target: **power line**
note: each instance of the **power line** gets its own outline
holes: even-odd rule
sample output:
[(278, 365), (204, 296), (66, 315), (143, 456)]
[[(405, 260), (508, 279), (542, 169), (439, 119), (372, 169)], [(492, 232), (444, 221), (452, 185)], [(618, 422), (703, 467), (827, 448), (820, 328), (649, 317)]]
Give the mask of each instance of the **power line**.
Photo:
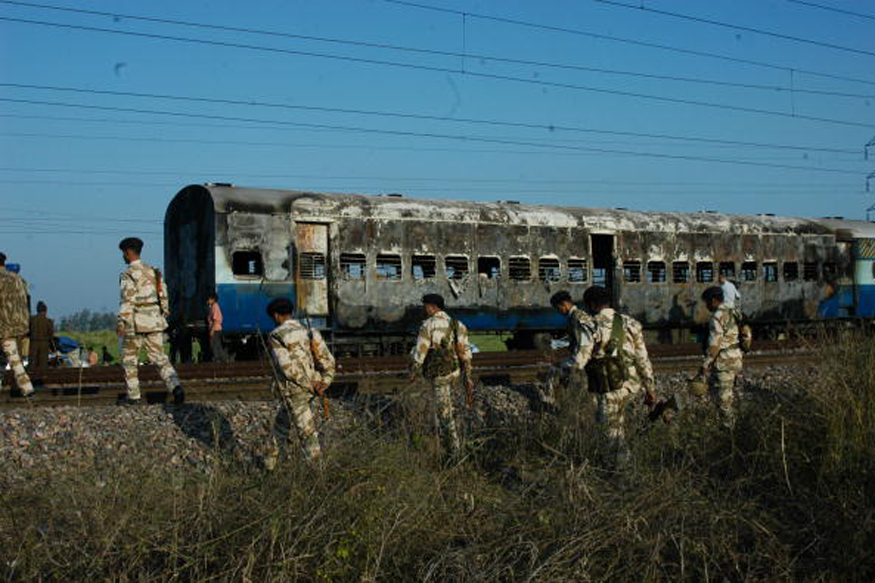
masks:
[(9, 83), (0, 82), (0, 87), (7, 87), (53, 91), (154, 99), (173, 101), (196, 102), (227, 105), (335, 113), (455, 123), (543, 130), (550, 132), (560, 131), (630, 136), (654, 139), (666, 139), (707, 143), (802, 151), (819, 151), (835, 153), (859, 153), (859, 150), (814, 147), (721, 139), (658, 133), (649, 133), (612, 130), (603, 130), (587, 127), (476, 118), (466, 118), (386, 111), (328, 107), (324, 106), (300, 105), (252, 100), (239, 100), (212, 98), (196, 96), (146, 93), (100, 90), (77, 87), (49, 86), (44, 85)]
[(783, 92), (860, 99), (873, 99), (875, 95), (798, 88), (790, 86), (735, 82), (722, 80), (670, 75), (664, 75), (639, 71), (592, 67), (567, 63), (528, 60), (494, 55), (431, 49), (326, 37), (319, 37), (259, 29), (212, 24), (181, 20), (141, 16), (124, 13), (114, 13), (8, 0), (0, 0), (0, 4), (5, 4), (82, 14), (117, 17), (138, 21), (177, 25), (202, 29), (216, 30), (320, 42), (423, 54), (482, 60), (521, 65), (535, 66), (585, 72), (687, 83), (712, 85), (773, 92)]
[(871, 15), (852, 11), (831, 6), (824, 5), (813, 2), (798, 0), (787, 0), (788, 2), (833, 12), (870, 20), (875, 20), (875, 15)]
[(674, 12), (652, 8), (643, 4), (637, 5), (631, 5), (613, 0), (592, 0), (595, 2), (616, 7), (643, 11), (663, 16), (714, 26), (747, 32), (794, 42), (856, 54), (875, 57), (875, 52), (816, 40), (753, 27), (735, 24)]
[[(507, 183), (532, 182), (532, 179), (508, 178), (483, 178), (436, 176), (432, 177), (425, 176), (333, 175), (286, 173), (255, 173), (244, 171), (225, 169), (219, 172), (212, 170), (173, 169), (151, 170), (109, 169), (39, 167), (0, 167), (0, 172), (92, 174), (115, 175), (189, 175), (195, 174), (207, 176), (214, 175), (231, 175), (261, 178), (332, 179), (415, 181), (435, 181), (473, 183)], [(541, 179), (537, 181), (555, 184), (612, 184), (642, 186), (653, 186), (653, 181), (618, 180), (612, 179), (574, 179)], [(783, 187), (792, 186), (807, 187), (812, 186), (812, 182), (789, 183), (785, 181), (779, 183), (747, 182), (733, 183), (738, 186), (769, 187)], [(660, 180), (659, 184), (680, 184), (693, 186), (726, 185), (727, 180), (713, 181), (693, 181), (673, 182)], [(3, 206), (5, 210), (46, 214), (42, 211)], [(831, 184), (813, 186), (848, 187), (852, 185)], [(69, 216), (82, 216), (66, 213), (48, 213)]]
[(329, 54), (210, 40), (102, 28), (5, 17), (0, 17), (0, 21), (12, 22), (52, 27), (122, 35), (195, 44), (213, 45), (225, 47), (328, 59), (374, 65), (388, 66), (423, 71), (465, 75), (485, 79), (559, 88), (675, 104), (710, 108), (721, 110), (779, 117), (783, 118), (854, 127), (875, 128), (875, 125), (845, 120), (804, 115), (779, 111), (679, 98), (575, 84), (554, 82), (480, 72), (462, 71), (450, 68)]
[[(373, 134), (402, 136), (433, 139), (442, 139), (458, 141), (490, 143), (494, 144), (548, 148), (566, 151), (582, 151), (681, 161), (695, 161), (747, 166), (855, 175), (859, 173), (852, 171), (832, 168), (799, 166), (784, 164), (763, 163), (748, 161), (735, 161), (721, 158), (650, 152), (640, 152), (603, 148), (597, 148), (501, 139), (449, 134), (406, 131), (310, 123), (274, 121), (270, 123), (282, 123), (292, 126), (325, 128)], [(146, 109), (44, 101), (24, 99), (0, 98), (1, 101), (63, 107), (175, 116), (179, 117), (251, 122), (258, 120), (237, 117)]]
[(785, 65), (781, 65), (764, 61), (745, 59), (722, 54), (683, 48), (629, 38), (607, 35), (585, 30), (536, 23), (480, 13), (464, 11), (403, 0), (382, 0), (388, 3), (421, 9), (452, 14), (513, 25), (573, 35), (584, 36), (597, 39), (662, 50), (695, 56), (709, 58), (789, 72), (801, 73), (824, 78), (870, 85), (875, 85), (875, 81)]

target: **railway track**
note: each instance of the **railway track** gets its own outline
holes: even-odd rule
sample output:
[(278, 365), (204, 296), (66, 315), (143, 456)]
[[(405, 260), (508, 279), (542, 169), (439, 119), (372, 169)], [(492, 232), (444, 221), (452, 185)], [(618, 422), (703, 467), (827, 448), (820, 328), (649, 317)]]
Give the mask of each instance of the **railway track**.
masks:
[[(53, 369), (32, 376), (38, 391), (32, 399), (26, 400), (9, 391), (13, 376), (7, 371), (3, 383), (4, 389), (0, 395), (0, 408), (114, 405), (124, 393), (123, 371), (119, 365), (78, 369)], [(270, 362), (252, 361), (226, 364), (206, 363), (177, 365), (177, 371), (186, 389), (188, 400), (193, 402), (228, 400), (264, 400), (269, 398), (272, 373)], [(356, 393), (366, 394), (394, 392), (409, 386), (406, 356), (338, 359), (338, 372), (328, 396)], [(485, 385), (532, 382), (553, 363), (567, 355), (567, 351), (513, 351), (479, 353), (474, 355), (474, 375)], [(698, 344), (656, 345), (649, 349), (657, 374), (692, 373), (697, 367), (701, 348)], [(745, 356), (745, 367), (759, 367), (810, 362), (811, 352), (795, 344), (762, 342), (755, 346), (755, 351)], [(163, 403), (167, 397), (155, 366), (142, 366), (139, 371), (143, 395), (149, 403)]]

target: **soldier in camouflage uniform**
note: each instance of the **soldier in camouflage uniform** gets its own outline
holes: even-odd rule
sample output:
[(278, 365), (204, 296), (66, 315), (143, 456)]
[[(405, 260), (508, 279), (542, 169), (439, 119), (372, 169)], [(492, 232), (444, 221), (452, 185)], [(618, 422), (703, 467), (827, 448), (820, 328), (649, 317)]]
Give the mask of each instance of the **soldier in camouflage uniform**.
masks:
[(581, 349), (587, 326), (591, 326), (592, 319), (586, 312), (575, 305), (569, 292), (564, 290), (554, 293), (550, 300), (551, 305), (562, 315), (567, 318), (566, 325), (570, 356), (552, 369), (547, 382), (541, 390), (540, 396), (542, 401), (549, 407), (556, 407), (555, 386), (557, 382), (567, 384), (572, 382), (572, 377), (578, 380), (582, 379), (581, 374), (573, 375), (574, 364)]
[[(315, 460), (322, 454), (315, 419), (310, 405), (314, 397), (323, 395), (333, 380), (335, 373), (335, 360), (318, 330), (308, 328), (292, 317), (294, 306), (287, 298), (277, 298), (267, 306), (267, 313), (278, 325), (269, 335), (270, 349), (278, 378), (276, 387), (289, 415), (290, 421), (295, 427), (304, 454), (308, 460)], [(273, 469), (279, 452), (273, 437), (269, 452), (264, 461), (268, 469)]]
[(742, 352), (739, 341), (739, 324), (741, 317), (735, 308), (727, 307), (723, 300), (723, 290), (719, 287), (715, 286), (707, 289), (702, 293), (702, 298), (712, 315), (709, 324), (709, 334), (703, 362), (698, 375), (703, 379), (707, 377), (710, 397), (717, 409), (725, 426), (730, 427), (734, 425), (733, 395), (735, 380), (742, 367)]
[(464, 372), (466, 388), (470, 399), (473, 390), (472, 355), (468, 340), (468, 333), (465, 325), (449, 316), (444, 310), (444, 299), (439, 294), (426, 294), (422, 299), (427, 318), (420, 327), (416, 344), (411, 353), (411, 382), (421, 375), (429, 381), (433, 394), (435, 411), (441, 437), (446, 453), (452, 458), (457, 457), (462, 450), (455, 422), (452, 395), (452, 390), (458, 383), (461, 373)]
[(144, 241), (133, 237), (122, 240), (119, 245), (124, 260), (129, 266), (120, 276), (120, 302), (117, 331), (119, 338), (123, 339), (122, 361), (127, 389), (127, 397), (122, 403), (132, 405), (142, 403), (137, 369), (141, 347), (145, 347), (149, 361), (158, 367), (162, 379), (175, 404), (183, 404), (185, 396), (176, 372), (164, 352), (164, 332), (168, 326), (165, 317), (168, 312), (168, 295), (160, 271), (143, 263), (140, 258)]
[[(6, 270), (5, 265), (6, 255), (0, 252), (0, 342), (9, 364), (15, 376), (15, 381), (23, 396), (29, 397), (34, 391), (32, 384), (25, 370), (18, 348), (18, 343), (20, 339), (27, 335), (29, 328), (29, 320), (27, 292), (26, 287), (22, 279), (14, 273)], [(2, 369), (0, 369), (0, 381), (2, 381)]]
[[(588, 390), (595, 394), (596, 410), (596, 422), (605, 427), (609, 446), (615, 457), (616, 467), (623, 468), (630, 462), (630, 453), (625, 438), (624, 417), (626, 406), (644, 389), (646, 405), (651, 406), (656, 402), (654, 375), (645, 344), (641, 324), (632, 318), (618, 313), (610, 307), (611, 298), (609, 292), (601, 286), (591, 286), (584, 295), (584, 305), (591, 316), (575, 315), (579, 310), (568, 309), (569, 301), (564, 302), (567, 316), (577, 319), (576, 334), (572, 339), (574, 350), (565, 365), (578, 373), (586, 372)], [(596, 373), (608, 358), (619, 365), (620, 371), (610, 379)], [(612, 339), (622, 337), (622, 345), (613, 347)], [(622, 332), (613, 330), (615, 322), (622, 323)]]

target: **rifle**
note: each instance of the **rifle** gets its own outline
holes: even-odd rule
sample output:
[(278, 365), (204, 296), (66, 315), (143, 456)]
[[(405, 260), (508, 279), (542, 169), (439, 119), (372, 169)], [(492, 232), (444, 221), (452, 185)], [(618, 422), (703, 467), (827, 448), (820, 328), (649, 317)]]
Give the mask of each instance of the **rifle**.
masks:
[(163, 286), (163, 282), (161, 270), (157, 268), (153, 268), (156, 284), (156, 296), (158, 301), (159, 311), (164, 318), (168, 315), (164, 311), (163, 304), (161, 300), (161, 295)]
[[(304, 319), (308, 334), (310, 352), (315, 364), (315, 359), (317, 352), (317, 348), (309, 317), (305, 312)], [(331, 420), (331, 415), (327, 397), (325, 394), (325, 389), (323, 389), (318, 393), (321, 398), (324, 413), (327, 420)]]
[(458, 321), (453, 319), (452, 325), (453, 339), (454, 337), (453, 344), (455, 352), (460, 364), (461, 376), (466, 389), (466, 405), (468, 409), (471, 409), (473, 405), (473, 379), (469, 379), (468, 380), (467, 370), (463, 364), (466, 362), (464, 349), (460, 347), (460, 343), (458, 341)]

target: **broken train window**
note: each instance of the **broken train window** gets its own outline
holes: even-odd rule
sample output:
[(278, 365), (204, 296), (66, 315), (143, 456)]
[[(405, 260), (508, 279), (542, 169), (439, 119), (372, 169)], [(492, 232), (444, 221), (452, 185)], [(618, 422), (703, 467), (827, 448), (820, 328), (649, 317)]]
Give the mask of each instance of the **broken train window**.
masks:
[(529, 257), (522, 257), (518, 256), (509, 258), (509, 273), (510, 279), (521, 281), (527, 281), (531, 279), (531, 269)]
[(402, 280), (402, 267), (401, 256), (396, 254), (380, 254), (377, 256), (376, 269), (376, 274), (378, 279), (389, 280)]
[(698, 262), (696, 265), (696, 281), (700, 283), (710, 283), (714, 281), (714, 274), (713, 263), (709, 261), (710, 262)]
[(302, 279), (317, 280), (325, 279), (326, 275), (326, 266), (325, 255), (320, 252), (301, 252), (299, 258), (299, 262), (300, 276)]
[(763, 262), (763, 277), (765, 282), (778, 282), (778, 271), (777, 262)]
[(436, 271), (436, 258), (432, 255), (413, 255), (412, 260), (411, 273), (414, 280), (430, 279), (435, 277)]
[(559, 260), (557, 258), (547, 257), (540, 257), (538, 265), (538, 277), (540, 281), (558, 282), (561, 278), (561, 273)]
[(263, 275), (264, 271), (263, 261), (259, 250), (246, 250), (244, 251), (237, 251), (232, 254), (232, 271), (234, 275), (245, 277), (259, 277)]
[(586, 282), (588, 278), (587, 259), (571, 258), (567, 262), (567, 277), (569, 282), (574, 283)]
[(785, 281), (797, 281), (799, 278), (799, 267), (797, 262), (784, 262), (783, 267), (783, 276)]
[(450, 279), (461, 279), (466, 276), (469, 272), (468, 258), (465, 256), (456, 255), (454, 256), (447, 256), (445, 259), (445, 266), (447, 277)]
[(340, 268), (342, 275), (349, 279), (365, 279), (366, 257), (364, 253), (341, 253), (340, 258)]
[(803, 266), (803, 279), (806, 281), (817, 281), (818, 277), (818, 266), (817, 262), (805, 262)]
[(746, 282), (755, 281), (757, 274), (757, 262), (743, 262), (741, 268), (741, 277), (742, 281)]
[(672, 264), (672, 279), (673, 283), (690, 283), (690, 267), (688, 262), (684, 261), (677, 261)]
[(666, 282), (666, 264), (661, 261), (650, 261), (647, 265), (647, 283), (662, 283)]
[(735, 278), (735, 262), (720, 262), (719, 267), (719, 274), (726, 276), (728, 278)]
[(499, 257), (478, 257), (478, 274), (485, 275), (487, 279), (491, 279), (499, 277), (501, 273), (501, 262)]
[(637, 260), (631, 260), (623, 262), (623, 267), (624, 281), (629, 282), (641, 282), (641, 262)]

